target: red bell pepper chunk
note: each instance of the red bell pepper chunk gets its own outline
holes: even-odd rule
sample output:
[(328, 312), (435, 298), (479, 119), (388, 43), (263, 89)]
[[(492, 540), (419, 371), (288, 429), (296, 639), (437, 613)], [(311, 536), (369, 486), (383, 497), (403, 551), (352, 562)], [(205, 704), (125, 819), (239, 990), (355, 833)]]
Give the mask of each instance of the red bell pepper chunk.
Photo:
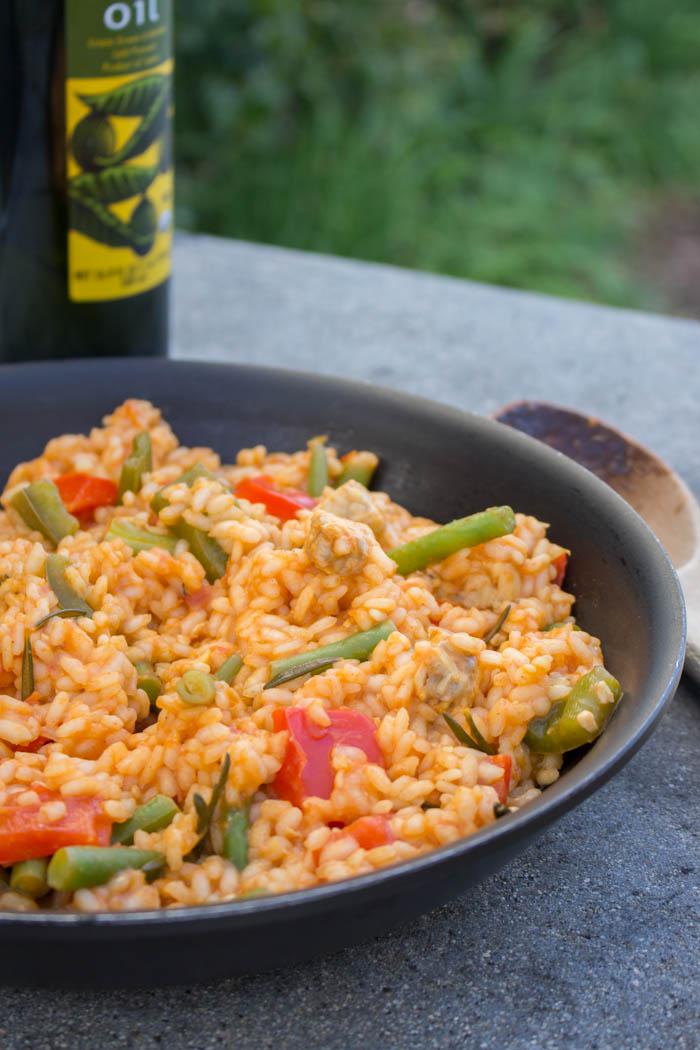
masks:
[(353, 746), (363, 751), (369, 762), (383, 765), (383, 756), (377, 743), (375, 726), (371, 719), (361, 712), (345, 708), (329, 711), (330, 725), (322, 727), (311, 720), (303, 708), (279, 708), (272, 714), (275, 731), (288, 730), (289, 737), (283, 763), (272, 785), (278, 796), (298, 806), (309, 796), (329, 798), (333, 788), (334, 776), (331, 764), (331, 750), (338, 745)]
[(35, 753), (44, 745), (55, 742), (50, 738), (48, 738), (39, 736), (26, 744), (14, 746), (13, 750), (15, 751)]
[[(59, 793), (39, 790), (40, 804), (24, 805), (8, 803), (0, 807), (0, 865), (9, 865), (25, 860), (50, 856), (61, 847), (75, 845), (107, 846), (110, 841), (112, 821), (104, 814), (102, 802), (93, 798), (63, 798)], [(52, 823), (40, 813), (41, 806), (46, 802), (59, 799), (66, 805), (66, 814)]]
[(265, 475), (244, 479), (235, 486), (235, 495), (245, 499), (252, 503), (262, 503), (270, 513), (284, 521), (292, 519), (303, 509), (313, 509), (318, 501), (306, 493), (292, 489), (281, 489), (277, 487), (272, 479)]
[(212, 597), (213, 589), (210, 584), (204, 583), (201, 587), (194, 591), (185, 595), (185, 601), (191, 609), (200, 609), (206, 607)]
[(556, 573), (554, 581), (559, 588), (563, 583), (566, 574), (568, 563), (568, 554), (564, 552), (553, 559), (552, 564), (556, 568)]
[(497, 793), (500, 803), (504, 805), (507, 804), (509, 794), (512, 769), (512, 756), (504, 754), (500, 754), (494, 756), (489, 759), (490, 762), (503, 768), (503, 776), (491, 785)]
[(117, 504), (118, 486), (110, 479), (79, 473), (62, 475), (54, 480), (64, 504), (69, 513), (80, 516), (89, 514), (99, 507)]
[(367, 850), (392, 843), (396, 837), (387, 818), (381, 815), (362, 816), (345, 827), (340, 834), (350, 834), (357, 842), (359, 846)]

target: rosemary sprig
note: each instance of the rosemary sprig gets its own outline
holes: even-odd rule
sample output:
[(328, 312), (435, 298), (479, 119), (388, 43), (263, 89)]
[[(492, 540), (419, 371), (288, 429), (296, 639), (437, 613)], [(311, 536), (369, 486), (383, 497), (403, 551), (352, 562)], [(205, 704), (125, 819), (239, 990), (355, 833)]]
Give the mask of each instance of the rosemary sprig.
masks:
[(54, 618), (72, 618), (83, 617), (88, 615), (83, 609), (73, 608), (60, 608), (54, 610), (42, 618), (34, 624), (34, 629), (38, 629)]
[(510, 613), (512, 607), (510, 603), (505, 607), (494, 625), (486, 634), (482, 640), (487, 644), (497, 635), (504, 625)]
[(496, 751), (492, 745), (488, 743), (478, 729), (470, 712), (465, 712), (465, 718), (469, 727), (470, 733), (447, 713), (443, 714), (443, 718), (458, 741), (465, 746), (474, 749), (491, 756), (495, 755)]
[(311, 656), (308, 660), (303, 663), (299, 663), (284, 670), (277, 674), (268, 681), (263, 688), (266, 690), (278, 687), (278, 686), (308, 674), (313, 675), (319, 674), (328, 669), (333, 665), (332, 661), (321, 661), (316, 657)]
[(30, 633), (28, 630), (25, 634), (25, 640), (22, 659), (21, 672), (21, 699), (24, 700), (34, 692), (34, 679), (33, 656)]
[(205, 802), (203, 797), (198, 793), (194, 793), (193, 802), (198, 818), (196, 829), (199, 838), (189, 856), (192, 857), (198, 851), (207, 835), (216, 810), (224, 790), (230, 769), (230, 756), (227, 752), (223, 760), (220, 773), (211, 795), (209, 803)]

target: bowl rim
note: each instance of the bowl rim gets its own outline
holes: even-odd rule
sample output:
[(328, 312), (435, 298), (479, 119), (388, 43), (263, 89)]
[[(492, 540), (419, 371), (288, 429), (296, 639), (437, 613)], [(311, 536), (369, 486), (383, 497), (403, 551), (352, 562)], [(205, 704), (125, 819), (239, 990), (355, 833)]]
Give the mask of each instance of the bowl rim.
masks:
[[(613, 490), (584, 467), (533, 438), (488, 417), (416, 395), (364, 381), (271, 366), (188, 359), (106, 357), (0, 365), (0, 379), (31, 378), (39, 372), (92, 371), (122, 370), (125, 364), (154, 374), (164, 369), (246, 375), (250, 378), (304, 383), (382, 402), (388, 412), (395, 404), (458, 426), (468, 426), (487, 435), (498, 435), (556, 470), (567, 470), (584, 491), (590, 491), (620, 517), (622, 527), (632, 530), (646, 547), (667, 600), (676, 642), (665, 658), (665, 671), (656, 675), (666, 681), (644, 716), (634, 720), (627, 736), (607, 758), (595, 760), (595, 745), (538, 798), (475, 833), (408, 860), (400, 861), (369, 873), (302, 889), (240, 900), (127, 912), (0, 912), (0, 930), (50, 933), (73, 928), (103, 932), (179, 932), (183, 926), (193, 926), (202, 931), (239, 920), (241, 928), (254, 928), (257, 922), (331, 908), (338, 897), (358, 900), (368, 891), (395, 885), (398, 893), (402, 882), (459, 859), (465, 862), (484, 846), (504, 846), (511, 838), (532, 835), (585, 800), (623, 767), (651, 734), (674, 695), (682, 673), (686, 638), (685, 604), (679, 579), (663, 546), (641, 517)], [(6, 383), (0, 383), (0, 405), (7, 390)]]

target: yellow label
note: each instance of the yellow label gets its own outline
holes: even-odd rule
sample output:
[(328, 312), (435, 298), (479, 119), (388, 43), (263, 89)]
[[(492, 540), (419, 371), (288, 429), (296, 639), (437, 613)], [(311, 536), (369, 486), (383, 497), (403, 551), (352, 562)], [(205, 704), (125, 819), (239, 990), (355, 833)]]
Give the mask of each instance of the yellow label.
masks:
[[(127, 76), (67, 77), (66, 82), (67, 180), (68, 198), (68, 279), (70, 300), (81, 302), (113, 300), (130, 297), (154, 288), (169, 278), (173, 229), (174, 187), (171, 140), (173, 60), (169, 60)], [(125, 4), (111, 6), (126, 9)]]

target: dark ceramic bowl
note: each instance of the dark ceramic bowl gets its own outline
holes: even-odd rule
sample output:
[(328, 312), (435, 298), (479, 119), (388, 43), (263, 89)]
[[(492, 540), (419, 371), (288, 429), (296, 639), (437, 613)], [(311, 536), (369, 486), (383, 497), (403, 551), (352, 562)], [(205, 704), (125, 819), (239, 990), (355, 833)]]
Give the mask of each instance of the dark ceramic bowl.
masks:
[(626, 696), (605, 734), (533, 803), (476, 834), (414, 860), (347, 881), (269, 898), (157, 912), (89, 915), (50, 913), (0, 914), (0, 979), (13, 983), (162, 983), (200, 980), (278, 966), (355, 943), (411, 919), (489, 875), (529, 843), (535, 835), (603, 784), (627, 762), (652, 730), (677, 686), (684, 653), (684, 606), (677, 578), (661, 546), (637, 514), (603, 483), (567, 458), (501, 424), (398, 393), (334, 379), (263, 368), (143, 360), (109, 360), (0, 368), (0, 484), (17, 461), (36, 456), (50, 437), (67, 432), (85, 432), (125, 397), (148, 398), (159, 406), (184, 444), (213, 446), (226, 461), (241, 446), (263, 442), (273, 449), (296, 450), (313, 434), (328, 433), (341, 451), (360, 446), (375, 449), (383, 461), (378, 484), (414, 512), (445, 521), (489, 505), (507, 503), (551, 523), (551, 537), (573, 551), (566, 585), (577, 595), (577, 616), (604, 644), (606, 663), (623, 684)]

